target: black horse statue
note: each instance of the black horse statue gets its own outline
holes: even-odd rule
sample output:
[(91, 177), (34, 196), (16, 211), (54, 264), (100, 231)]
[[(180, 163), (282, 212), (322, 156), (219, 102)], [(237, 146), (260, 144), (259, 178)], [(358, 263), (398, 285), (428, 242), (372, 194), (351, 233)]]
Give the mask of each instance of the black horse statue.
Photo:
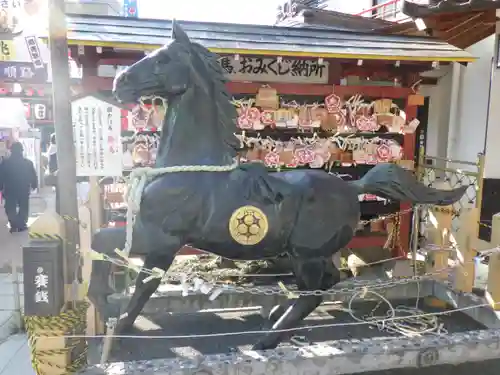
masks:
[[(238, 260), (253, 260), (274, 258), (284, 253), (289, 256), (299, 290), (327, 290), (340, 281), (340, 273), (332, 262), (332, 255), (348, 245), (356, 230), (360, 217), (359, 194), (369, 193), (393, 200), (424, 204), (448, 205), (460, 200), (466, 188), (442, 191), (427, 187), (416, 180), (412, 173), (394, 164), (378, 164), (359, 181), (348, 182), (319, 170), (303, 170), (269, 173), (262, 163), (248, 163), (218, 172), (204, 171), (185, 171), (163, 174), (150, 179), (143, 192), (139, 211), (134, 222), (130, 255), (144, 256), (144, 267), (168, 270), (177, 252), (186, 244), (229, 259)], [(135, 102), (143, 96), (158, 95), (168, 101), (155, 168), (179, 166), (233, 166), (240, 143), (234, 134), (238, 131), (235, 121), (237, 115), (225, 86), (226, 78), (217, 56), (201, 45), (191, 41), (179, 25), (174, 20), (171, 42), (121, 72), (115, 79), (113, 93), (121, 102)], [(284, 331), (295, 326), (321, 304), (323, 297), (319, 295), (303, 295), (274, 308), (269, 316), (271, 328), (253, 347), (258, 350), (274, 348), (288, 335)], [(144, 306), (160, 284), (160, 279), (144, 280), (148, 276), (141, 272), (127, 310), (115, 330), (117, 334), (131, 327)], [(110, 262), (94, 261), (88, 296), (99, 311), (106, 315), (108, 297), (113, 291), (109, 284)], [(112, 256), (116, 248), (124, 248), (127, 231), (123, 228), (108, 228), (95, 233), (92, 243), (93, 250)]]

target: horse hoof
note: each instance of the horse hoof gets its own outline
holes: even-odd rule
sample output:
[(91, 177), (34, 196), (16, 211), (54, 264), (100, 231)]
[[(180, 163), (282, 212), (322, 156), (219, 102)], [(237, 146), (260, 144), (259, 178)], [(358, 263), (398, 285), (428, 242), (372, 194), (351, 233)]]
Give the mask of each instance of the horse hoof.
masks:
[(126, 334), (131, 332), (134, 324), (134, 321), (128, 318), (128, 316), (124, 316), (119, 319), (117, 324), (114, 330), (114, 335), (118, 335)]
[(268, 345), (265, 343), (260, 342), (253, 345), (252, 350), (257, 351), (261, 351), (273, 349), (277, 347), (277, 345)]
[(266, 350), (266, 349), (262, 343), (258, 343), (254, 345), (253, 344), (252, 350), (257, 351), (259, 351)]
[(261, 306), (260, 310), (260, 314), (263, 319), (268, 319), (270, 315), (271, 311), (272, 310), (268, 307), (266, 306)]
[(278, 305), (271, 309), (271, 310), (268, 315), (268, 317), (269, 321), (273, 323), (273, 324), (277, 322), (285, 312), (285, 308), (279, 305)]

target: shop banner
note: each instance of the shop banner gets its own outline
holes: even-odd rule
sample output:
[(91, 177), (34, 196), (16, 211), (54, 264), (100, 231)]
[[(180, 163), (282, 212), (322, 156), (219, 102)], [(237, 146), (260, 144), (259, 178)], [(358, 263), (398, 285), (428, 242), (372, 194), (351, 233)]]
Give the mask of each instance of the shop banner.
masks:
[(0, 81), (14, 82), (27, 83), (46, 83), (48, 76), (47, 69), (46, 64), (43, 69), (36, 69), (32, 63), (28, 62), (16, 62), (0, 61)]
[(123, 16), (126, 17), (134, 18), (138, 18), (138, 13), (137, 0), (124, 0), (123, 3)]

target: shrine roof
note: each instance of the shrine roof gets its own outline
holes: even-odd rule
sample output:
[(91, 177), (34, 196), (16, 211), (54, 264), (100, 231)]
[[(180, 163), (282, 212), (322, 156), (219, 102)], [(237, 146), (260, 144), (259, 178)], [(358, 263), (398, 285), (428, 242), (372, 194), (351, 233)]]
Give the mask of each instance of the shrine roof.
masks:
[[(233, 24), (205, 22), (180, 21), (181, 25), (193, 41), (201, 44), (217, 54), (240, 54), (307, 57), (421, 61), (447, 61), (470, 62), (475, 60), (469, 53), (442, 41), (428, 37), (379, 34), (372, 32), (332, 30), (315, 27), (291, 27)], [(71, 15), (68, 18), (68, 44), (73, 45), (86, 45), (127, 49), (150, 50), (160, 47), (170, 38), (172, 24), (170, 20), (139, 19), (107, 16)]]
[(457, 1), (450, 1), (446, 0), (436, 1), (437, 0), (431, 1), (429, 0), (416, 2), (411, 0), (404, 0), (402, 6), (402, 12), (407, 15), (413, 17), (419, 17), (421, 18), (434, 15), (442, 14), (466, 12), (480, 11), (500, 9), (500, 5), (498, 0), (479, 0)]
[(342, 31), (365, 32), (372, 32), (392, 26), (392, 22), (376, 18), (363, 17), (356, 15), (329, 10), (314, 8), (298, 4), (293, 9), (292, 14), (282, 14), (278, 15), (277, 24), (280, 26), (322, 28)]
[(466, 48), (474, 44), (495, 33), (495, 26), (498, 19), (496, 15), (496, 9), (500, 9), (500, 2), (497, 0), (489, 0), (449, 1), (419, 1), (418, 3), (414, 1), (404, 0), (402, 4), (401, 12), (408, 16), (408, 20), (422, 18), (427, 28), (426, 30), (419, 30), (414, 22), (405, 22), (395, 23), (379, 31), (396, 35), (422, 35), (430, 32), (436, 38), (452, 44), (460, 48)]

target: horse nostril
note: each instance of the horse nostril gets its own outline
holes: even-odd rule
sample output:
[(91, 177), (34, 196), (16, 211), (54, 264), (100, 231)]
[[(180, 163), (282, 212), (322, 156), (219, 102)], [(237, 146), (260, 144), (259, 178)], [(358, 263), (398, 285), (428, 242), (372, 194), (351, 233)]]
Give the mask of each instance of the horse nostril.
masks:
[(123, 83), (127, 83), (129, 80), (129, 75), (126, 73), (122, 73), (121, 80)]

